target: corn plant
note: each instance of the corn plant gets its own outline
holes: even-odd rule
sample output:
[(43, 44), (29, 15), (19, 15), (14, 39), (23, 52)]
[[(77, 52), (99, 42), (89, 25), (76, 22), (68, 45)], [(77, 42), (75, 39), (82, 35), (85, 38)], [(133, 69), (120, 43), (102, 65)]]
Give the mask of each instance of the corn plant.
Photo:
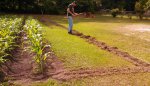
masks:
[(17, 45), (15, 41), (15, 40), (18, 36), (17, 35), (20, 31), (21, 24), (22, 20), (22, 18), (18, 18), (15, 16), (0, 16), (0, 64), (4, 63), (6, 60), (6, 58), (4, 57), (11, 56), (12, 56), (10, 53)]
[(26, 29), (27, 37), (29, 40), (30, 46), (31, 44), (30, 50), (36, 54), (34, 58), (35, 62), (38, 64), (38, 68), (41, 69), (37, 72), (43, 73), (44, 69), (45, 68), (43, 68), (47, 57), (49, 54), (49, 52), (45, 53), (44, 52), (44, 48), (50, 45), (43, 45), (43, 41), (44, 41), (43, 39), (42, 28), (40, 24), (34, 19), (28, 19), (25, 26), (23, 27)]

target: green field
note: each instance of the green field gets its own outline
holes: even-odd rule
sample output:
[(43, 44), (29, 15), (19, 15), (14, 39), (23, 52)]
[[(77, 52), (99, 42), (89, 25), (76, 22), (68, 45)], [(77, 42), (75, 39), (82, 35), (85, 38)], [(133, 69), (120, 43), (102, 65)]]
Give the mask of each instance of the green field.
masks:
[[(83, 34), (93, 36), (91, 37), (96, 37), (97, 40), (102, 41), (106, 43), (111, 46), (115, 46), (119, 48), (121, 50), (127, 52), (131, 55), (138, 58), (148, 62), (150, 62), (150, 53), (150, 36), (149, 31), (142, 31), (141, 28), (144, 29), (149, 30), (150, 26), (149, 27), (150, 21), (148, 20), (139, 20), (135, 18), (131, 20), (125, 17), (126, 18), (113, 18), (110, 16), (102, 16), (96, 15), (96, 18), (88, 18), (78, 17), (74, 18), (74, 30), (76, 30), (83, 33)], [(108, 68), (112, 67), (119, 68), (130, 67), (134, 67), (134, 65), (128, 62), (120, 57), (103, 50), (102, 50), (95, 46), (86, 42), (86, 41), (76, 36), (67, 34), (67, 30), (64, 29), (58, 26), (51, 24), (48, 20), (51, 20), (56, 22), (67, 27), (68, 25), (67, 18), (63, 17), (65, 16), (45, 15), (47, 16), (38, 16), (38, 18), (46, 18), (47, 22), (41, 22), (43, 25), (44, 29), (45, 37), (49, 42), (51, 45), (53, 50), (58, 57), (64, 64), (65, 68), (69, 69), (88, 68)], [(98, 85), (105, 86), (125, 86), (129, 85), (133, 86), (137, 85), (142, 86), (149, 86), (150, 84), (149, 80), (150, 76), (150, 74), (148, 73), (137, 73), (133, 74), (123, 74), (113, 75), (98, 77), (75, 79), (65, 82), (60, 82), (56, 80), (51, 79), (45, 82), (32, 84), (34, 85), (32, 86), (100, 86)]]
[[(150, 26), (150, 20), (140, 20), (135, 18), (131, 20), (132, 19), (124, 18), (113, 18), (110, 16), (102, 16), (96, 15), (96, 18), (88, 18), (78, 17), (74, 18), (74, 29), (87, 35), (90, 35), (101, 41), (102, 41), (108, 44), (108, 45), (115, 46), (122, 50), (127, 52), (136, 57), (143, 60), (150, 62), (150, 58), (147, 57), (150, 57), (150, 34), (149, 30)], [(46, 17), (61, 24), (67, 27), (68, 26), (67, 19), (63, 16), (48, 16)], [(149, 31), (142, 31), (145, 29)]]
[[(67, 31), (58, 26), (53, 25), (49, 22), (45, 22), (46, 25), (44, 25), (45, 38), (49, 41), (52, 46), (52, 48), (55, 53), (59, 58), (62, 62), (63, 61), (66, 68), (76, 69), (77, 68), (88, 68), (86, 67), (93, 68), (106, 68), (113, 67), (117, 68), (124, 67), (134, 67), (132, 64), (126, 61), (121, 58), (106, 51), (100, 49), (93, 45), (88, 43), (84, 40), (76, 36), (67, 34)], [(135, 31), (135, 34), (128, 36), (123, 33), (130, 33), (130, 30), (121, 30), (123, 26), (135, 24), (135, 25), (144, 24), (148, 25), (149, 21), (146, 20), (140, 21), (136, 19), (132, 20), (126, 19), (119, 19), (121, 18), (116, 19), (112, 18), (109, 16), (99, 16), (95, 19), (88, 18), (84, 18), (78, 17), (74, 19), (75, 24), (74, 25), (74, 29), (87, 35), (90, 35), (101, 41), (106, 42), (108, 45), (115, 46), (124, 51), (126, 51), (130, 54), (139, 58), (146, 61), (150, 61), (149, 57), (150, 57), (149, 53), (150, 49), (149, 41), (140, 38), (139, 34), (141, 34), (148, 39), (149, 37), (149, 32), (144, 32), (140, 33)], [(75, 79), (65, 82), (59, 82), (56, 80), (51, 79), (45, 82), (32, 84), (34, 85), (32, 86), (117, 86), (115, 85), (121, 86), (125, 86), (129, 85), (133, 86), (137, 85), (142, 86), (146, 86), (150, 85), (149, 78), (150, 78), (150, 74), (148, 73), (137, 73), (133, 74), (123, 74), (113, 75), (98, 77)], [(46, 18), (57, 22), (67, 27), (67, 19), (62, 16), (46, 16)], [(40, 15), (39, 18), (43, 18)]]
[(150, 86), (150, 0), (1, 0), (0, 5), (0, 86)]
[(53, 27), (46, 27), (44, 28), (45, 32), (45, 38), (51, 43), (52, 47), (52, 48), (58, 57), (64, 62), (66, 67), (75, 68), (90, 67), (88, 68), (99, 67), (125, 67), (132, 66), (132, 64), (126, 61), (121, 58), (103, 50), (98, 49), (97, 47), (91, 44), (89, 44), (85, 41), (80, 38), (77, 37), (72, 35), (68, 35), (65, 30), (61, 29), (62, 28), (55, 26), (51, 26)]
[[(1, 16), (2, 22), (0, 33), (3, 37), (1, 37), (1, 45), (2, 49), (5, 44), (6, 49), (1, 51), (1, 52), (5, 51), (4, 54), (8, 55), (6, 50), (10, 49), (17, 50), (20, 52), (24, 52), (24, 54), (18, 52), (16, 56), (13, 56), (15, 53), (10, 50), (13, 59), (18, 59), (18, 63), (12, 63), (12, 67), (10, 67), (11, 70), (15, 70), (18, 75), (11, 73), (13, 74), (6, 78), (15, 84), (13, 85), (21, 86), (25, 83), (30, 86), (117, 86), (115, 85), (121, 86), (125, 86), (129, 85), (134, 86), (150, 86), (150, 75), (147, 71), (143, 73), (135, 70), (137, 72), (131, 72), (130, 68), (132, 69), (136, 68), (134, 64), (117, 55), (113, 54), (94, 45), (89, 43), (85, 40), (76, 35), (72, 35), (68, 34), (66, 30), (59, 26), (52, 24), (48, 19), (56, 22), (67, 27), (67, 20), (64, 16), (44, 15), (45, 16), (39, 15), (35, 15), (35, 17), (27, 16), (26, 21), (24, 16), (14, 16), (9, 18), (10, 14), (6, 16)], [(96, 15), (96, 18), (88, 18), (78, 17), (74, 18), (74, 30), (81, 32), (86, 35), (89, 35), (96, 38), (98, 40), (104, 42), (108, 45), (117, 47), (121, 50), (127, 52), (131, 55), (138, 58), (143, 60), (146, 62), (150, 62), (150, 47), (150, 43), (149, 39), (150, 35), (149, 33), (150, 22), (147, 20), (142, 20), (140, 21), (136, 19), (131, 20), (126, 18), (112, 18), (109, 16), (102, 16)], [(86, 75), (91, 74), (92, 77), (86, 76), (88, 77), (74, 78), (76, 77), (71, 78), (67, 81), (58, 81), (59, 77), (53, 78), (55, 74), (51, 76), (51, 75), (46, 79), (38, 80), (34, 80), (30, 78), (34, 69), (30, 68), (36, 66), (29, 63), (35, 63), (39, 64), (42, 60), (46, 61), (49, 53), (54, 53), (63, 64), (64, 69), (62, 71), (66, 71), (73, 70), (71, 71), (63, 74), (60, 70), (60, 77), (66, 77), (68, 73), (68, 76), (71, 77), (71, 73), (75, 74), (79, 74), (78, 76)], [(21, 46), (21, 49), (15, 48), (17, 47), (11, 48), (12, 46), (7, 46), (7, 42), (12, 41), (14, 42), (10, 42), (10, 45), (14, 45), (13, 43), (17, 44), (14, 33), (19, 37), (21, 32), (25, 32), (24, 33), (19, 41), (21, 45), (18, 44), (17, 46)], [(125, 74), (120, 72), (114, 73), (116, 74), (111, 73), (109, 74), (111, 68), (114, 68), (114, 70), (126, 68), (130, 69), (125, 71), (130, 73)], [(105, 71), (106, 75), (98, 76), (97, 74), (95, 77), (93, 72), (100, 68), (102, 73), (104, 69), (109, 69)], [(5, 58), (1, 55), (1, 65), (5, 62), (10, 62)], [(5, 33), (10, 34), (11, 40), (5, 40)], [(52, 47), (48, 47), (53, 51), (46, 52), (45, 54), (44, 47), (50, 46)], [(7, 80), (4, 84), (0, 84), (0, 85), (8, 86), (11, 84)], [(52, 67), (53, 64), (57, 65), (57, 61), (56, 63), (50, 63), (48, 66)], [(85, 71), (81, 69), (90, 69), (91, 72)], [(25, 76), (23, 76), (19, 79), (21, 74), (28, 74)], [(13, 24), (16, 28), (15, 33), (13, 30)], [(29, 53), (23, 51), (30, 51), (30, 55), (24, 55)], [(41, 21), (42, 17), (47, 21)], [(39, 67), (44, 68), (41, 63)], [(11, 22), (16, 19), (16, 23)], [(55, 72), (57, 77), (57, 67)], [(52, 73), (51, 69), (47, 69)], [(17, 79), (11, 81), (12, 78)], [(7, 20), (12, 20), (8, 23)], [(39, 19), (33, 19), (37, 17)], [(24, 46), (24, 43), (28, 44)], [(32, 54), (34, 54), (33, 56), (29, 56)], [(14, 74), (17, 77), (13, 77)], [(25, 25), (23, 22), (25, 20)], [(45, 41), (47, 42), (45, 46)], [(27, 58), (20, 58), (25, 57)], [(78, 71), (73, 71), (74, 70)]]

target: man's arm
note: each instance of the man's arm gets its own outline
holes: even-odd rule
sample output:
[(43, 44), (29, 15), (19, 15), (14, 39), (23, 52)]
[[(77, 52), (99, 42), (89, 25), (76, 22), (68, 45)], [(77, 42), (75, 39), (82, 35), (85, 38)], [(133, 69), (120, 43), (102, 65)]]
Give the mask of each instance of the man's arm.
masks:
[(75, 14), (74, 8), (72, 8), (73, 12), (73, 14), (78, 15), (80, 14), (76, 13)]
[(70, 8), (67, 8), (67, 12), (71, 14), (73, 15), (71, 16), (75, 16), (75, 14), (70, 11)]

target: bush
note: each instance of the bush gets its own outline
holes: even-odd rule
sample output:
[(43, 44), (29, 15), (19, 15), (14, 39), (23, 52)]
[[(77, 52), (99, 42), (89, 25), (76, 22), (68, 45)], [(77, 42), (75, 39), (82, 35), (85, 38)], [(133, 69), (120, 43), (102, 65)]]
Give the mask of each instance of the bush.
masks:
[(149, 10), (150, 6), (150, 0), (138, 0), (135, 5), (135, 10), (138, 15), (140, 19), (143, 19), (143, 16), (146, 11)]
[(111, 12), (111, 14), (114, 18), (117, 17), (118, 13), (119, 13), (119, 9), (117, 7), (116, 9), (112, 9)]

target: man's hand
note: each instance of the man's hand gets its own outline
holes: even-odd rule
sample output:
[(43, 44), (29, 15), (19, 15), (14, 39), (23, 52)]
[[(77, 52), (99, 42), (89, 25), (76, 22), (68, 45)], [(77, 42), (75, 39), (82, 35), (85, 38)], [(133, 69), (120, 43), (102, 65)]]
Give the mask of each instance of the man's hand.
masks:
[(78, 15), (72, 14), (73, 17), (74, 15), (74, 17)]
[(75, 17), (76, 16), (78, 16), (84, 14), (82, 13), (75, 13), (71, 15)]
[(77, 16), (84, 14), (82, 13), (73, 13)]
[(77, 13), (73, 13), (77, 16), (80, 14)]
[(79, 13), (79, 15), (82, 15), (84, 13)]

